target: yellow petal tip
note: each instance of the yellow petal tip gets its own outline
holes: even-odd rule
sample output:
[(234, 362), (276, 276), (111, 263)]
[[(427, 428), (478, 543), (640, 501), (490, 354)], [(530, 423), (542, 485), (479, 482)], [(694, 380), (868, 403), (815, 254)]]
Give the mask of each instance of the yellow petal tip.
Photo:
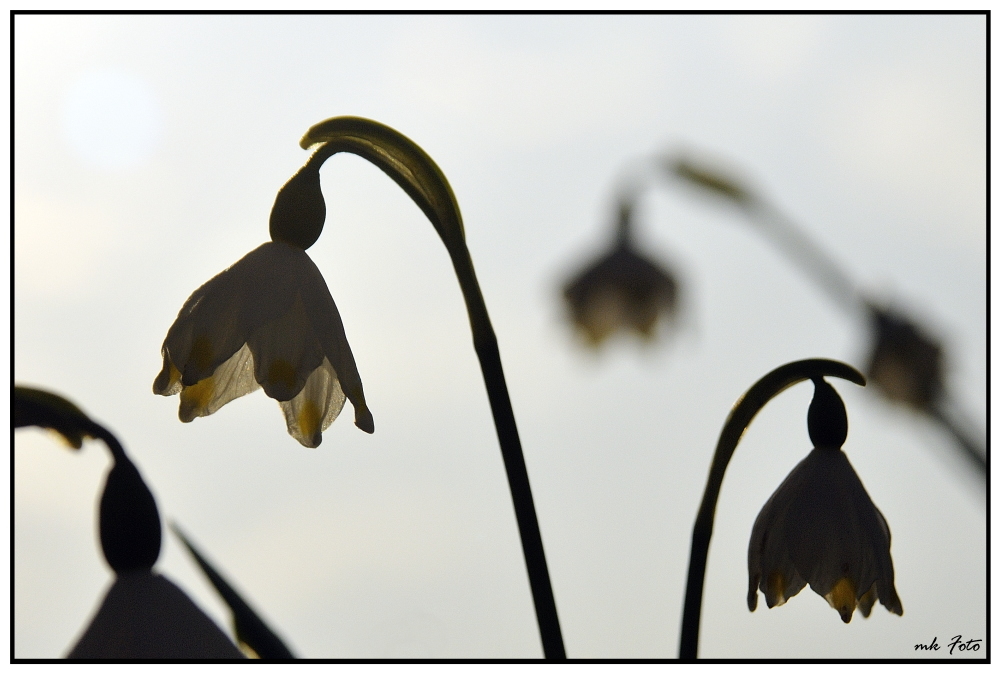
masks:
[(838, 611), (844, 624), (850, 622), (857, 604), (855, 589), (853, 582), (848, 577), (841, 577), (837, 582), (829, 593), (824, 596), (831, 607)]

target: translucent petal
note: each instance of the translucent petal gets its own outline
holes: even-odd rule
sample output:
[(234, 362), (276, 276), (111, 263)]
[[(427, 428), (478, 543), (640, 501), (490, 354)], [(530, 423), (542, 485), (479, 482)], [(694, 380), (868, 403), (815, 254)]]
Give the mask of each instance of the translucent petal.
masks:
[(765, 504), (754, 523), (748, 554), (748, 567), (751, 580), (748, 596), (748, 605), (752, 611), (756, 607), (758, 587), (764, 593), (769, 608), (781, 605), (804, 588), (806, 583), (790, 558), (788, 543), (788, 510), (794, 503), (792, 496), (801, 485), (806, 474), (801, 468), (802, 462), (789, 475)]
[(153, 385), (153, 393), (160, 395), (169, 396), (179, 393), (183, 387), (181, 383), (181, 374), (177, 368), (173, 363), (166, 349), (162, 349), (163, 366)]
[(294, 298), (284, 315), (261, 326), (249, 337), (248, 344), (254, 355), (255, 376), (268, 396), (282, 402), (290, 400), (300, 393), (311, 372), (320, 366), (324, 359), (324, 354), (300, 296), (297, 292)]
[(285, 415), (288, 432), (304, 446), (311, 448), (317, 448), (322, 440), (321, 432), (328, 428), (337, 417), (342, 409), (346, 398), (334, 369), (325, 357), (321, 365), (311, 373), (301, 391), (292, 400), (279, 402)]
[(189, 422), (198, 417), (210, 415), (232, 400), (256, 390), (259, 386), (253, 375), (253, 360), (250, 348), (244, 345), (239, 351), (216, 369), (213, 375), (191, 386), (184, 386), (181, 392), (179, 417), (182, 422)]
[(303, 259), (308, 260), (303, 251), (296, 252), (287, 244), (265, 243), (197, 289), (185, 303), (167, 334), (163, 348), (181, 373), (183, 385), (192, 385), (207, 377), (242, 347), (254, 330), (286, 312), (296, 296), (297, 289), (303, 278)]
[(239, 322), (240, 300), (235, 291), (231, 276), (228, 270), (218, 275), (194, 292), (182, 308), (175, 322), (168, 331), (162, 349), (181, 374), (181, 383), (187, 387), (211, 375), (220, 365), (233, 356), (245, 341)]
[(823, 596), (831, 606), (838, 611), (844, 623), (850, 622), (857, 604), (856, 591), (855, 586), (848, 577), (842, 577), (836, 582), (831, 590)]
[(313, 263), (309, 260), (308, 272), (311, 278), (302, 285), (302, 296), (307, 314), (320, 341), (324, 355), (335, 371), (343, 391), (354, 407), (355, 411), (355, 424), (364, 431), (370, 433), (374, 432), (374, 424), (372, 416), (366, 405), (361, 379), (350, 347), (340, 315), (323, 277)]
[(874, 603), (878, 600), (877, 585), (873, 584), (869, 590), (858, 599), (858, 609), (866, 619), (869, 617)]

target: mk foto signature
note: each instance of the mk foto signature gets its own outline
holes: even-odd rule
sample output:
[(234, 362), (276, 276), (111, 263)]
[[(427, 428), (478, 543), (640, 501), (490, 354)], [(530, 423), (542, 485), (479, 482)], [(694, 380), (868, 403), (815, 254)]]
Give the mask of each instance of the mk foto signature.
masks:
[[(954, 654), (956, 649), (960, 652), (974, 652), (979, 650), (982, 639), (975, 639), (971, 638), (963, 643), (961, 634), (952, 638), (951, 642), (946, 645), (950, 654)], [(925, 644), (919, 643), (913, 646), (915, 650), (932, 651), (940, 650), (936, 635), (930, 644)]]

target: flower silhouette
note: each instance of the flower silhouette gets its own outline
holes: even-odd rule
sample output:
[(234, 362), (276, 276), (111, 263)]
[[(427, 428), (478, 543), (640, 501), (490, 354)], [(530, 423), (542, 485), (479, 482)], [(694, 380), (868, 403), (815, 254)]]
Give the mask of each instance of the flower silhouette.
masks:
[(838, 612), (845, 623), (850, 622), (856, 607), (867, 618), (875, 601), (880, 600), (889, 612), (902, 615), (902, 606), (894, 585), (894, 573), (890, 550), (891, 535), (885, 519), (873, 503), (841, 447), (847, 435), (847, 415), (842, 401), (834, 389), (821, 378), (815, 378), (815, 394), (808, 413), (809, 435), (815, 447), (792, 471), (766, 503), (754, 523), (748, 553), (749, 581), (748, 605), (751, 612), (756, 608), (758, 587), (764, 594), (769, 608), (783, 604), (808, 584)]
[(306, 447), (315, 448), (321, 443), (321, 433), (337, 418), (347, 398), (355, 408), (355, 424), (367, 433), (374, 432), (373, 418), (365, 403), (361, 380), (337, 308), (320, 272), (302, 247), (282, 241), (266, 242), (195, 291), (185, 303), (168, 332), (162, 348), (163, 366), (152, 387), (160, 395), (180, 394), (179, 418), (183, 423), (213, 413), (230, 401), (263, 386), (266, 394), (279, 401), (286, 418), (288, 432)]
[(29, 387), (14, 386), (14, 428), (35, 426), (56, 431), (74, 448), (80, 449), (84, 438), (103, 440), (112, 455), (113, 466), (107, 476), (99, 504), (99, 537), (104, 558), (117, 576), (98, 609), (67, 656), (71, 659), (241, 659), (241, 653), (206, 614), (175, 584), (152, 569), (161, 551), (161, 525), (156, 501), (137, 468), (128, 456), (117, 437), (106, 428), (89, 417), (70, 401), (57, 394)]
[(672, 317), (676, 309), (677, 284), (673, 278), (655, 263), (639, 254), (635, 249), (630, 236), (631, 205), (622, 202), (619, 212), (618, 237), (613, 250), (585, 268), (565, 286), (564, 293), (573, 320), (591, 346), (598, 346), (614, 332), (631, 330), (648, 340), (653, 338), (655, 326), (661, 315)]

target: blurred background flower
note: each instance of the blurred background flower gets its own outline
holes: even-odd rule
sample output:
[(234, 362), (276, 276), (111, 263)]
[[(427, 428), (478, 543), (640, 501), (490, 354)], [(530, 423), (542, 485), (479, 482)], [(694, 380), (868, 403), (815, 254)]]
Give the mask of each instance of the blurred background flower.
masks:
[(632, 332), (648, 341), (654, 338), (658, 321), (672, 322), (677, 308), (677, 284), (672, 276), (653, 261), (642, 256), (636, 249), (631, 232), (631, 204), (623, 201), (620, 205), (614, 243), (611, 251), (587, 266), (565, 285), (564, 295), (573, 321), (590, 346), (597, 347), (616, 331)]

